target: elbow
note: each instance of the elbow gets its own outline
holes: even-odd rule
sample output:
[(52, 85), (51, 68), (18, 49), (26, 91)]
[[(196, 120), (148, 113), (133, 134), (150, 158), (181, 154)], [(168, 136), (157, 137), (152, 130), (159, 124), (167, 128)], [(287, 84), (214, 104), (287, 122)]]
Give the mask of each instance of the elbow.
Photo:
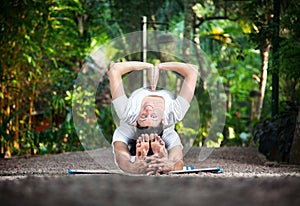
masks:
[(190, 71), (188, 72), (188, 76), (193, 77), (196, 79), (197, 79), (198, 73), (198, 66), (192, 64), (188, 64), (189, 68), (190, 66)]

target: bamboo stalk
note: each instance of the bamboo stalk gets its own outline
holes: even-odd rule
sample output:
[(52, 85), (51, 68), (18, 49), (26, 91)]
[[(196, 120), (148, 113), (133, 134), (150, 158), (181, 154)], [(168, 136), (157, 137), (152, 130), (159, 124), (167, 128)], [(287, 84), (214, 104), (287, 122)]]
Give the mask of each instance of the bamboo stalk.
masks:
[[(19, 133), (20, 131), (19, 126), (20, 128), (19, 120), (19, 116), (18, 113), (15, 117), (15, 132), (13, 141), (13, 145), (14, 149), (18, 150), (20, 149), (19, 140)], [(20, 73), (20, 68), (19, 63), (16, 67), (17, 70), (15, 76), (16, 74), (17, 82), (17, 88), (19, 92), (21, 90), (20, 83), (19, 75)], [(15, 111), (19, 111), (20, 107), (20, 103), (21, 99), (19, 98), (17, 94), (15, 94)]]
[[(34, 107), (35, 90), (34, 86), (32, 92), (30, 95), (29, 111), (28, 124), (28, 129), (29, 131), (32, 130), (32, 119)], [(37, 153), (36, 149), (32, 148), (31, 149), (31, 154), (34, 155)]]
[[(9, 140), (5, 142), (5, 153), (4, 158), (10, 158), (11, 156), (11, 151), (10, 142)], [(11, 104), (10, 98), (8, 98), (8, 104), (6, 110), (6, 116), (9, 117), (11, 112), (10, 104)], [(10, 133), (9, 129), (6, 129), (6, 134), (9, 135), (10, 135)]]
[[(13, 142), (13, 147), (17, 150), (19, 150), (20, 149), (19, 140), (20, 125), (19, 122), (19, 115), (16, 115), (15, 120), (15, 132)], [(19, 106), (19, 99), (16, 100), (16, 104), (15, 108), (17, 112), (18, 111), (20, 107)]]
[[(4, 115), (0, 115), (0, 124), (2, 125), (4, 118), (5, 114), (4, 113), (4, 98), (5, 97), (1, 98), (0, 103), (0, 113)], [(0, 147), (1, 147), (0, 150), (1, 155), (4, 154), (5, 150), (4, 145), (1, 143), (4, 142), (4, 138), (1, 134), (0, 141), (1, 141), (0, 144), (1, 142)], [(1, 91), (4, 97), (5, 88), (4, 85), (4, 82), (2, 82), (1, 85)]]

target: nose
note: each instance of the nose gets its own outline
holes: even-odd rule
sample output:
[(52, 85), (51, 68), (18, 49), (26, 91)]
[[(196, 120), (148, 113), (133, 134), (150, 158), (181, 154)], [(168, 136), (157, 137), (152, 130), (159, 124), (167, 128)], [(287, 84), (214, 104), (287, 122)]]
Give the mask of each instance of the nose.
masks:
[(150, 106), (146, 106), (145, 109), (147, 113), (148, 113), (152, 112), (153, 108)]

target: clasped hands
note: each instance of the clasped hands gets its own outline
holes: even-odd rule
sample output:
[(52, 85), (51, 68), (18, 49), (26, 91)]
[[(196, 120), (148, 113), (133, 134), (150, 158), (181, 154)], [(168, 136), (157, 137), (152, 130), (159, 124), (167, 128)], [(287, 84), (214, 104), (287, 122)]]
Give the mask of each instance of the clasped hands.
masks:
[(174, 162), (173, 162), (166, 157), (160, 157), (159, 155), (155, 154), (154, 155), (145, 157), (136, 157), (135, 162), (133, 163), (138, 169), (140, 173), (150, 175), (154, 175), (163, 173), (167, 173), (173, 170), (174, 166)]

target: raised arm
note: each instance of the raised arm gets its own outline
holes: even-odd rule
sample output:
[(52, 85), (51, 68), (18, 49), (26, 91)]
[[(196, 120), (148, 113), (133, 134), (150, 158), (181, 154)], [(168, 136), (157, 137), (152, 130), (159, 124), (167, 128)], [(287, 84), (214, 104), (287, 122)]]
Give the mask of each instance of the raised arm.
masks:
[(110, 66), (109, 72), (110, 88), (112, 99), (116, 99), (116, 98), (121, 96), (125, 94), (123, 85), (122, 78), (123, 75), (132, 71), (137, 70), (149, 69), (153, 67), (153, 65), (149, 63), (133, 61), (128, 61), (130, 62), (112, 63)]
[(195, 65), (177, 62), (165, 62), (167, 63), (162, 63), (157, 65), (157, 67), (161, 70), (166, 70), (173, 71), (178, 73), (184, 77), (184, 81), (181, 88), (179, 95), (185, 99), (189, 102), (191, 102), (192, 98), (193, 98), (197, 80), (198, 72), (198, 67)]

